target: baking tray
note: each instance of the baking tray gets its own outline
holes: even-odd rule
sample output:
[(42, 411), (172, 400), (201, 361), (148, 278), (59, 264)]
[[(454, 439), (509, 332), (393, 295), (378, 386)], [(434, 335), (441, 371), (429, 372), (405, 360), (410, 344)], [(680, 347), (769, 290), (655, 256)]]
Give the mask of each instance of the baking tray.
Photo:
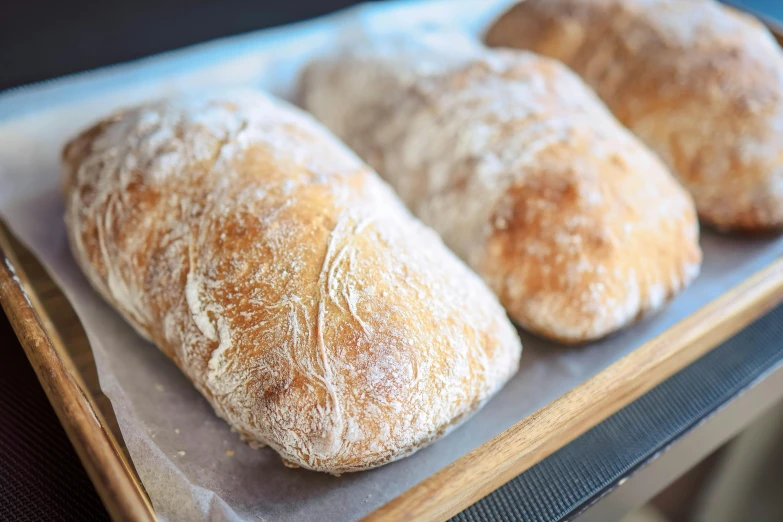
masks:
[[(778, 258), (697, 311), (568, 392), (368, 515), (365, 520), (442, 520), (457, 513), (540, 461), (709, 351), (783, 300), (783, 258)], [(0, 301), (40, 381), (109, 512), (114, 520), (155, 521), (154, 510), (128, 455), (110, 403), (100, 390), (94, 360), (85, 334), (70, 304), (35, 258), (0, 224)], [(769, 23), (779, 42), (783, 42), (783, 31)]]

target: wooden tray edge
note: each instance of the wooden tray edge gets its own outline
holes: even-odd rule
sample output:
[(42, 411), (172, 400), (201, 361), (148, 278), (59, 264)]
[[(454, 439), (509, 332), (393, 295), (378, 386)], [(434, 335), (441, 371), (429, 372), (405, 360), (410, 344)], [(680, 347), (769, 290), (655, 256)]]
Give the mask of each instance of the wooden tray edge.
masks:
[(118, 444), (91, 398), (57, 332), (54, 328), (13, 251), (4, 228), (0, 225), (0, 302), (46, 394), (99, 495), (113, 520), (147, 522), (156, 521), (154, 511), (139, 478), (126, 461)]

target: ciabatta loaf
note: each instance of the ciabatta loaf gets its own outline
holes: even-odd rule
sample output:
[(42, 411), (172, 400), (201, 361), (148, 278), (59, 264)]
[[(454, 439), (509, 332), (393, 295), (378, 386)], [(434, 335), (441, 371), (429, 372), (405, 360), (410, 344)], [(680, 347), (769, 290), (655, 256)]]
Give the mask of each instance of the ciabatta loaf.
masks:
[(94, 287), (143, 335), (174, 360), (221, 416), (250, 440), (270, 446), (292, 465), (334, 473), (371, 468), (409, 454), (448, 431), (496, 392), (517, 369), (521, 349), (518, 337), (498, 302), (485, 285), (442, 245), (436, 234), (415, 220), (376, 175), (305, 113), (260, 93), (245, 91), (219, 95), (176, 98), (133, 108), (107, 118), (71, 141), (64, 150), (64, 186), (69, 237), (73, 253)]
[(527, 0), (513, 7), (494, 24), (485, 38), (490, 45), (526, 49), (563, 61), (591, 85), (619, 119), (664, 159), (695, 199), (701, 219), (721, 229), (765, 230), (783, 227), (783, 52), (767, 29), (755, 19), (711, 0)]
[(302, 103), (390, 182), (414, 213), (440, 233), (446, 243), (484, 277), (514, 319), (529, 329), (560, 341), (577, 342), (599, 338), (628, 324), (638, 316), (659, 308), (697, 275), (701, 259), (696, 216), (691, 198), (676, 182), (661, 162), (618, 123), (579, 78), (554, 61), (524, 52), (486, 50), (448, 32), (430, 35), (417, 42), (393, 37), (315, 60), (301, 76), (300, 94)]

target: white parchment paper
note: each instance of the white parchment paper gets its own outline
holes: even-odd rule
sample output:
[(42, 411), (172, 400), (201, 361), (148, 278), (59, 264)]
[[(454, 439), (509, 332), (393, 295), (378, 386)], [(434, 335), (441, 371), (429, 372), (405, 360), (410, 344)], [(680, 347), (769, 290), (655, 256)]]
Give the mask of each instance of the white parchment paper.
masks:
[(360, 30), (371, 35), (380, 31), (450, 26), (476, 34), (511, 0), (393, 2), (367, 5), (313, 21), (215, 42), (0, 95), (0, 214), (15, 234), (38, 256), (69, 298), (84, 325), (95, 356), (102, 389), (111, 400), (130, 454), (161, 520), (261, 520), (270, 521), (353, 520), (361, 517), (535, 411), (688, 315), (783, 254), (783, 239), (726, 237), (704, 232), (702, 243), (706, 258), (701, 277), (662, 313), (598, 344), (568, 349), (523, 334), (524, 351), (521, 371), (486, 407), (454, 433), (412, 456), (373, 471), (335, 476), (285, 468), (271, 449), (251, 450), (218, 419), (177, 368), (154, 347), (141, 339), (88, 285), (67, 249), (58, 181), (60, 148), (66, 139), (110, 109), (194, 87), (254, 85), (290, 99), (297, 70), (304, 60)]

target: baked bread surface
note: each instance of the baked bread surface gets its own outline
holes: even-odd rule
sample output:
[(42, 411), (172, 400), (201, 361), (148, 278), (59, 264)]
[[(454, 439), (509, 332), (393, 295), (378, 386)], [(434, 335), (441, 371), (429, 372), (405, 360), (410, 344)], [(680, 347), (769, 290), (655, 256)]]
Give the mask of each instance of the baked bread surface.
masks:
[(497, 20), (485, 36), (488, 45), (526, 49), (560, 60), (582, 77), (597, 93), (620, 120), (663, 158), (694, 198), (701, 218), (719, 229), (763, 230), (783, 227), (783, 52), (769, 31), (755, 19), (712, 0), (527, 0), (516, 5)]
[(447, 245), (479, 273), (500, 298), (512, 318), (531, 331), (568, 343), (597, 339), (662, 306), (698, 274), (701, 259), (696, 215), (691, 198), (676, 182), (660, 161), (617, 122), (580, 79), (556, 62), (524, 52), (486, 50), (448, 33), (424, 38), (417, 44), (393, 37), (316, 60), (306, 67), (300, 81), (300, 102), (388, 180), (412, 211), (441, 235)]
[(250, 441), (271, 446), (291, 465), (334, 473), (366, 469), (403, 457), (448, 431), (495, 393), (516, 371), (522, 347), (501, 306), (480, 279), (447, 250), (433, 232), (411, 217), (382, 180), (313, 120), (295, 108), (257, 92), (237, 91), (216, 96), (188, 96), (144, 105), (108, 117), (70, 142), (63, 151), (66, 218), (72, 251), (93, 286), (142, 334), (175, 362), (226, 421)]

